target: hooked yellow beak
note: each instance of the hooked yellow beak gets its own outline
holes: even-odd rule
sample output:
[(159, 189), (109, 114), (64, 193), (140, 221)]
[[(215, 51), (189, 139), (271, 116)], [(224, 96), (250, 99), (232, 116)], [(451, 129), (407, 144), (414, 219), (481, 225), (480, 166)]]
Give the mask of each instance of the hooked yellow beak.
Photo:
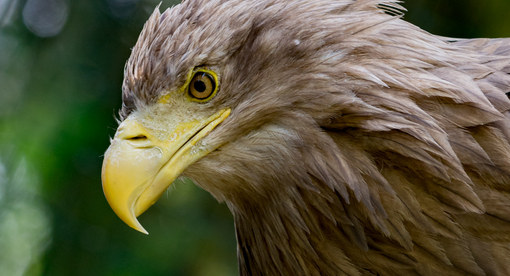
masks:
[(109, 204), (118, 217), (131, 227), (143, 233), (148, 234), (136, 218), (157, 201), (162, 194), (181, 173), (190, 165), (215, 149), (197, 143), (230, 115), (230, 109), (224, 109), (209, 117), (187, 121), (181, 121), (173, 126), (165, 126), (171, 130), (164, 135), (153, 129), (146, 128), (136, 117), (130, 116), (120, 125), (103, 161), (102, 174), (103, 191)]

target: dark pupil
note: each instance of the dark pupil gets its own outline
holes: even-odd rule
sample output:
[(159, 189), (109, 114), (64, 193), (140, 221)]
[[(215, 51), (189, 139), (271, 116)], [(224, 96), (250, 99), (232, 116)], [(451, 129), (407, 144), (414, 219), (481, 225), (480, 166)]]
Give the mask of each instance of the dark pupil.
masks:
[(199, 80), (195, 81), (193, 85), (195, 90), (200, 93), (204, 92), (206, 89), (206, 85), (203, 81)]

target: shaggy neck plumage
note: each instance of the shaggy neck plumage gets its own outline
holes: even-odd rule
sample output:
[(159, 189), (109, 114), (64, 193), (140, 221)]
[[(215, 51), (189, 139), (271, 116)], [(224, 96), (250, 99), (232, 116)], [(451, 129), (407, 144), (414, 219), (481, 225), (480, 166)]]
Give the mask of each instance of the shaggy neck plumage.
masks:
[[(239, 213), (233, 212), (235, 221), (238, 244), (238, 254), (240, 275), (336, 275), (340, 273), (354, 276), (357, 270), (348, 260), (344, 252), (340, 249), (341, 241), (336, 239), (338, 229), (333, 228), (333, 221), (328, 219), (312, 206), (295, 206), (304, 204), (288, 198), (274, 198), (275, 202), (262, 201), (259, 205), (249, 206), (245, 205), (243, 209), (238, 209)], [(327, 237), (329, 231), (332, 235)], [(300, 217), (306, 213), (306, 217)], [(309, 198), (306, 202), (311, 202)]]
[[(278, 152), (282, 155), (292, 155), (300, 164), (299, 171), (291, 170), (289, 164), (273, 164), (263, 164), (251, 168), (262, 177), (252, 180), (258, 183), (249, 183), (250, 179), (245, 179), (246, 183), (237, 183), (242, 186), (256, 187), (260, 190), (251, 191), (243, 196), (238, 194), (233, 201), (226, 201), (234, 216), (238, 243), (239, 268), (241, 275), (336, 275), (340, 273), (354, 275), (357, 270), (348, 260), (341, 248), (342, 244), (348, 244), (348, 238), (343, 231), (338, 231), (343, 220), (340, 216), (347, 216), (342, 211), (344, 203), (340, 194), (332, 188), (326, 187), (315, 177), (314, 168), (307, 168), (306, 159), (302, 154), (321, 154), (306, 152), (317, 148), (316, 144), (306, 144), (302, 141), (296, 141), (297, 137), (273, 130), (270, 135), (278, 135), (288, 145), (302, 144), (305, 148), (295, 148), (290, 152)], [(276, 144), (272, 151), (274, 160), (285, 160), (276, 154), (280, 149)], [(316, 133), (319, 141), (323, 138), (320, 133)], [(276, 167), (280, 168), (278, 174), (272, 170)], [(353, 235), (364, 234), (351, 231)], [(327, 160), (327, 156), (316, 156)]]
[[(365, 231), (372, 232), (372, 239), (385, 236), (383, 232), (372, 226), (377, 220), (384, 220), (387, 216), (378, 199), (373, 197), (368, 190), (361, 191), (356, 187), (349, 187), (357, 184), (350, 166), (364, 161), (355, 156), (346, 156), (337, 145), (331, 135), (325, 132), (311, 119), (298, 115), (281, 119), (277, 123), (265, 126), (214, 153), (224, 156), (230, 152), (235, 152), (232, 162), (237, 165), (222, 169), (228, 173), (229, 183), (236, 182), (235, 187), (222, 187), (220, 196), (213, 188), (216, 181), (221, 183), (221, 172), (215, 180), (209, 180), (205, 188), (222, 200), (226, 201), (234, 216), (239, 246), (238, 250), (241, 275), (322, 275), (335, 275), (342, 273), (355, 276), (359, 268), (360, 259), (356, 265), (346, 255), (346, 251), (365, 252), (373, 240), (366, 240)], [(199, 165), (205, 164), (209, 167), (214, 165), (206, 163), (214, 158), (199, 161)], [(298, 134), (301, 129), (309, 130), (305, 136)], [(370, 164), (367, 164), (367, 171), (371, 170)], [(243, 146), (249, 142), (250, 147)], [(243, 157), (249, 157), (249, 162)], [(226, 194), (227, 188), (231, 193)], [(198, 183), (203, 182), (198, 178)]]

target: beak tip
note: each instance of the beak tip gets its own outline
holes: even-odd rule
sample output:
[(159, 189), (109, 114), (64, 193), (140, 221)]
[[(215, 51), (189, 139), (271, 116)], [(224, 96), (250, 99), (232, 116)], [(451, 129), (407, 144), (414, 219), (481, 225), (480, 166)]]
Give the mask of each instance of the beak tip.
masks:
[(139, 224), (138, 227), (134, 228), (136, 230), (146, 235), (149, 235), (148, 231)]
[(135, 229), (138, 231), (146, 235), (150, 235), (149, 234), (146, 230), (142, 228), (143, 229)]
[(147, 230), (143, 227), (134, 215), (134, 213), (132, 213), (133, 215), (128, 220), (122, 220), (132, 228), (146, 235), (148, 235), (149, 234)]
[(132, 215), (128, 217), (120, 216), (119, 217), (129, 226), (135, 230), (144, 234), (147, 235), (149, 234), (147, 230), (143, 227), (137, 219), (133, 212), (131, 212)]

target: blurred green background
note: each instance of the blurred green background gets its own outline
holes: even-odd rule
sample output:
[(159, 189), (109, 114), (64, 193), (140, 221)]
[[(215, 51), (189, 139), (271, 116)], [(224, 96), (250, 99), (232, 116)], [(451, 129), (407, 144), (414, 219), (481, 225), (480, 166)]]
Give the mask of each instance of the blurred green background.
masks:
[[(148, 237), (130, 229), (116, 217), (107, 204), (102, 192), (100, 178), (102, 155), (115, 131), (116, 123), (114, 117), (121, 103), (120, 96), (124, 62), (128, 57), (144, 22), (159, 0), (0, 0), (0, 275), (237, 275), (235, 238), (232, 220), (226, 207), (215, 202), (208, 194), (186, 181), (178, 183), (140, 220), (150, 233)], [(404, 5), (409, 11), (404, 18), (433, 33), (455, 37), (495, 37), (510, 36), (510, 0), (408, 0)], [(163, 1), (162, 9), (174, 5), (179, 1)]]

